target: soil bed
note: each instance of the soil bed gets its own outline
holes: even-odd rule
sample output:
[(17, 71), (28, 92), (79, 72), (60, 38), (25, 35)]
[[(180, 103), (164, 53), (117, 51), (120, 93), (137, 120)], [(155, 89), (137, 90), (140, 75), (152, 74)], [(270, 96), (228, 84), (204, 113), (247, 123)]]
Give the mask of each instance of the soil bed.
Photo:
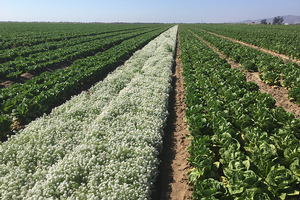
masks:
[(183, 200), (192, 199), (192, 187), (188, 183), (188, 177), (187, 173), (192, 167), (186, 159), (190, 156), (186, 149), (190, 145), (190, 141), (185, 137), (188, 133), (187, 127), (187, 123), (184, 121), (185, 113), (184, 94), (185, 92), (183, 84), (184, 83), (182, 73), (182, 65), (180, 57), (179, 40), (179, 35), (177, 39), (176, 61), (176, 65), (173, 71), (173, 75), (172, 86), (173, 90), (170, 95), (169, 110), (169, 115), (165, 132), (163, 150), (160, 156), (161, 163), (159, 167), (160, 173), (155, 184), (156, 191), (152, 194), (152, 199), (157, 200)]

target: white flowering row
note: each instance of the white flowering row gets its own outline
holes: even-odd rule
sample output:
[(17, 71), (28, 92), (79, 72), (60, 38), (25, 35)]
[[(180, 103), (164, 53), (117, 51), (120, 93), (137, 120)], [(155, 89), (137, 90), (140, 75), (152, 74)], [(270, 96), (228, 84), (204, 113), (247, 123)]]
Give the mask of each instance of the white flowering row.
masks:
[(123, 65), (110, 74), (87, 92), (83, 92), (61, 106), (54, 109), (50, 115), (46, 115), (32, 122), (22, 131), (0, 145), (0, 199), (145, 199), (149, 198), (157, 173), (158, 161), (157, 157), (162, 147), (162, 135), (167, 116), (168, 98), (171, 87), (172, 67), (174, 60), (174, 55), (176, 43), (177, 25), (162, 34), (136, 53)]

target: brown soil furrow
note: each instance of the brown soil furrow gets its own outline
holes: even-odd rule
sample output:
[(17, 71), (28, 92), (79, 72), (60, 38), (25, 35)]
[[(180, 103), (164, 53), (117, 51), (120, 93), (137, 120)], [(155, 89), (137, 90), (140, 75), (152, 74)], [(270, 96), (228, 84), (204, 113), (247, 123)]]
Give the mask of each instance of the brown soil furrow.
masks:
[(238, 43), (251, 48), (261, 51), (265, 53), (272, 54), (270, 55), (276, 56), (281, 58), (285, 61), (287, 62), (288, 61), (296, 62), (299, 66), (300, 64), (300, 60), (295, 59), (291, 59), (289, 56), (282, 54), (276, 53), (276, 52), (253, 45), (237, 40), (221, 35), (201, 29), (198, 28), (198, 29), (209, 33), (225, 39), (227, 39), (234, 42)]
[[(251, 81), (256, 83), (259, 87), (259, 91), (263, 93), (269, 93), (272, 97), (276, 99), (276, 106), (281, 106), (287, 111), (292, 112), (295, 116), (296, 118), (300, 118), (300, 107), (296, 104), (292, 102), (288, 99), (288, 90), (282, 87), (276, 86), (270, 86), (262, 81), (260, 80), (258, 72), (248, 72), (242, 71), (245, 73), (247, 81)], [(191, 31), (189, 30), (191, 32), (196, 36), (203, 42), (206, 44), (220, 56), (222, 58), (227, 58), (226, 59), (228, 63), (230, 63), (232, 68), (239, 68), (240, 64), (233, 61), (229, 58), (228, 58), (217, 50), (217, 49), (212, 46), (207, 42), (197, 35)]]
[(257, 83), (259, 87), (259, 90), (263, 93), (267, 93), (271, 94), (272, 97), (276, 99), (276, 106), (281, 106), (287, 111), (292, 112), (295, 116), (296, 118), (300, 118), (300, 107), (296, 104), (292, 102), (288, 99), (288, 90), (282, 87), (278, 86), (271, 86), (267, 84), (260, 80), (258, 72), (244, 72), (246, 76), (247, 80), (247, 81), (251, 81)]
[(170, 95), (169, 114), (167, 125), (165, 129), (165, 135), (163, 139), (164, 143), (163, 147), (163, 151), (159, 157), (162, 161), (159, 167), (160, 173), (155, 184), (156, 192), (152, 195), (152, 199), (167, 200), (187, 200), (192, 198), (192, 186), (189, 185), (187, 173), (192, 167), (186, 159), (189, 158), (189, 154), (186, 149), (186, 148), (190, 146), (190, 141), (185, 137), (188, 135), (187, 124), (184, 120), (185, 112), (184, 96), (185, 92), (183, 84), (184, 82), (182, 74), (182, 65), (180, 57), (179, 40), (179, 34), (177, 40), (176, 65), (173, 74), (173, 79), (172, 84), (173, 90)]

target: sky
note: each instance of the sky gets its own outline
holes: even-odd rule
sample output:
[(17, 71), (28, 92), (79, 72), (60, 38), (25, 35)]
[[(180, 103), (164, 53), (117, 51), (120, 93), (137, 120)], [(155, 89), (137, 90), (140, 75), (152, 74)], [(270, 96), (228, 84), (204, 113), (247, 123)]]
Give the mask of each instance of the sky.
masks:
[(277, 16), (292, 15), (300, 16), (300, 0), (197, 0), (153, 0), (151, 1), (139, 0), (56, 0), (0, 0), (0, 21), (26, 21), (30, 22), (34, 21), (67, 22), (131, 22), (143, 22), (150, 23), (154, 22), (165, 23), (213, 23), (238, 22), (251, 19), (251, 20), (269, 18), (273, 18)]

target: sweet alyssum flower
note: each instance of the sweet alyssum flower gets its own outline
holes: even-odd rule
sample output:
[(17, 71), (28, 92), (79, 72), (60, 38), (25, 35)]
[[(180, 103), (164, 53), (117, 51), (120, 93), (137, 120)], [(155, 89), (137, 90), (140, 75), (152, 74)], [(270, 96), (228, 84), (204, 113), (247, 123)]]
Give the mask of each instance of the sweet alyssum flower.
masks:
[(59, 198), (68, 199), (146, 199), (151, 195), (153, 184), (157, 175), (157, 169), (159, 162), (157, 157), (162, 148), (162, 136), (168, 113), (168, 98), (171, 87), (172, 73), (171, 69), (174, 61), (174, 56), (176, 41), (177, 25), (162, 34), (132, 56), (124, 65), (119, 67), (105, 79), (94, 86), (88, 92), (83, 92), (52, 111), (49, 115), (45, 115), (29, 124), (26, 128), (0, 145), (0, 199), (55, 199)]

